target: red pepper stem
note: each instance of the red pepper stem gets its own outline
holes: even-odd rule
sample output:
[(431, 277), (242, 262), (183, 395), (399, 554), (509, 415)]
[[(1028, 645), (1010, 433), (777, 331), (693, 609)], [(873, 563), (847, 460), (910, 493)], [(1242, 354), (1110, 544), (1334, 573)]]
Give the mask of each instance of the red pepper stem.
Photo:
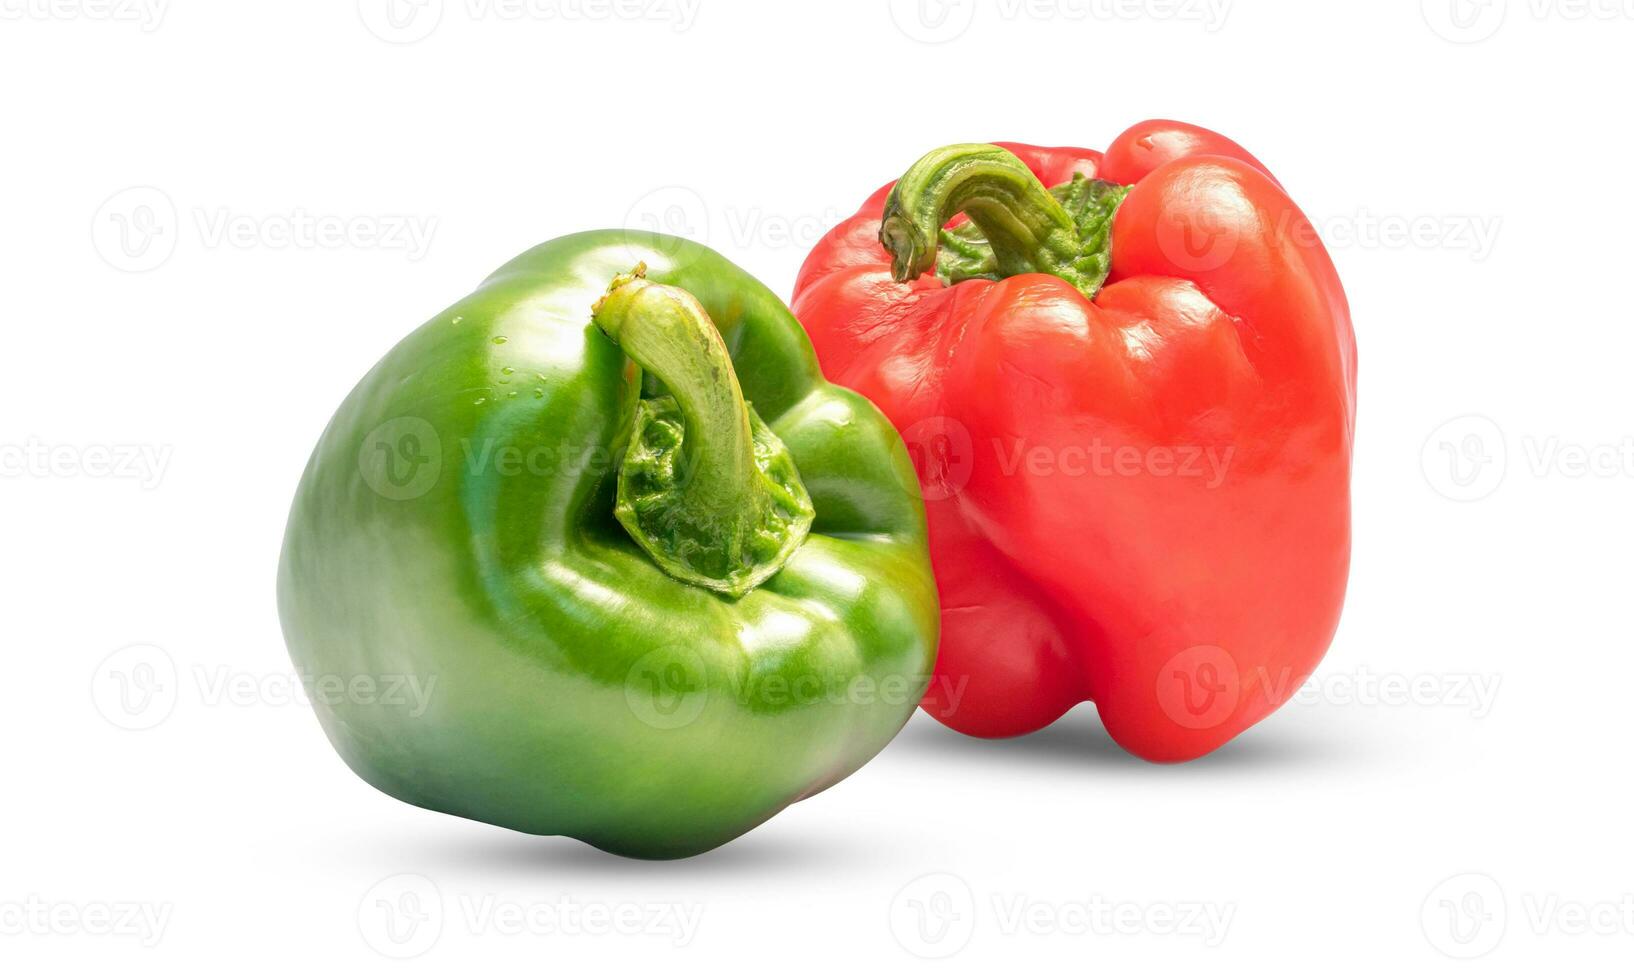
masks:
[(893, 277), (899, 282), (913, 279), (935, 267), (939, 233), (948, 220), (963, 212), (980, 230), (992, 247), (1000, 277), (1033, 272), (1058, 273), (1078, 255), (1079, 241), (1074, 218), (1013, 153), (992, 144), (956, 144), (937, 149), (920, 158), (896, 184), (886, 203), (879, 238), (892, 257)]

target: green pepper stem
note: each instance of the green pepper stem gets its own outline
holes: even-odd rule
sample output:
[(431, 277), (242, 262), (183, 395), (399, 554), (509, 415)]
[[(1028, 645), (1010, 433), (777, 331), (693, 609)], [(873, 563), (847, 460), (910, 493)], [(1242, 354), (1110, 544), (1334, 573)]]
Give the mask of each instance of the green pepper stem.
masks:
[(739, 598), (778, 572), (804, 542), (814, 518), (812, 503), (786, 447), (746, 403), (726, 345), (701, 303), (686, 290), (645, 280), (643, 265), (617, 278), (592, 311), (593, 321), (635, 363), (661, 381), (669, 394), (638, 403), (615, 495), (614, 513), (633, 539), (664, 572), (679, 580)]
[(634, 273), (619, 277), (593, 310), (595, 324), (644, 370), (658, 378), (677, 402), (685, 427), (684, 456), (684, 493), (698, 522), (726, 529), (742, 525), (736, 518), (748, 509), (746, 497), (754, 492), (756, 471), (748, 410), (725, 343), (701, 304), (687, 291), (645, 280), (643, 266)]

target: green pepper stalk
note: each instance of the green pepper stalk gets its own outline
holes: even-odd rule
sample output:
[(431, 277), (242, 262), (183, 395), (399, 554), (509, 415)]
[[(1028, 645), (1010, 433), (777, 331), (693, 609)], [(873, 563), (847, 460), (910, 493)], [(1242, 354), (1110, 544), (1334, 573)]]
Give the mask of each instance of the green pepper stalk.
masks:
[(726, 347), (702, 306), (686, 291), (646, 281), (644, 265), (632, 273), (615, 279), (608, 293), (593, 306), (594, 322), (637, 364), (657, 377), (671, 396), (641, 401), (619, 483), (615, 512), (626, 529), (662, 569), (678, 579), (739, 597), (777, 572), (805, 539), (813, 518), (811, 502), (785, 447), (745, 402)]

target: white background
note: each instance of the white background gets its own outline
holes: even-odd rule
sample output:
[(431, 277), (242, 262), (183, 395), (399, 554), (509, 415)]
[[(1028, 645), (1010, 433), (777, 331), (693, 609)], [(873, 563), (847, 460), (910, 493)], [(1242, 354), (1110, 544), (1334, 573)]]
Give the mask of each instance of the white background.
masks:
[[(397, 975), (828, 975), (1064, 971), (1073, 976), (1468, 974), (1474, 968), (1600, 976), (1634, 958), (1629, 802), (1631, 458), (1628, 59), (1634, 47), (1634, 3), (1527, 0), (1358, 2), (1138, 0), (782, 4), (701, 0), (540, 0), (519, 10), (475, 0), (431, 0), (392, 27), (383, 3), (0, 0), (0, 305), (0, 576), (5, 613), (0, 718), (8, 790), (0, 839), (0, 971), (16, 977), (116, 969), (128, 977), (359, 971)], [(293, 686), (274, 608), (274, 571), (287, 504), (316, 435), (347, 389), (393, 342), (527, 245), (579, 229), (631, 224), (692, 233), (786, 294), (805, 251), (823, 231), (929, 147), (991, 138), (1101, 147), (1128, 124), (1157, 115), (1220, 129), (1268, 163), (1325, 234), (1349, 291), (1362, 358), (1352, 585), (1339, 636), (1309, 689), (1232, 745), (1195, 764), (1157, 768), (1112, 747), (1087, 706), (1038, 736), (993, 744), (961, 738), (920, 716), (872, 765), (729, 846), (694, 860), (651, 865), (418, 810), (374, 792), (343, 767)], [(301, 237), (317, 218), (343, 225), (337, 240)]]

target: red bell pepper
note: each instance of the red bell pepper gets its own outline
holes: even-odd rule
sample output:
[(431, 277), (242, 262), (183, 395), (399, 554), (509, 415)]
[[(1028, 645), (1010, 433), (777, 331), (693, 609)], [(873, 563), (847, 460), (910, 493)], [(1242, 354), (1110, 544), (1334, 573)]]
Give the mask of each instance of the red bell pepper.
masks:
[(902, 432), (914, 455), (925, 495), (944, 616), (938, 667), (923, 707), (959, 732), (988, 737), (1014, 736), (1044, 727), (1080, 701), (1093, 700), (1110, 735), (1127, 750), (1153, 761), (1180, 761), (1208, 753), (1259, 720), (1294, 693), (1320, 660), (1336, 628), (1348, 574), (1356, 354), (1346, 298), (1333, 265), (1310, 225), (1267, 169), (1233, 141), (1192, 125), (1152, 120), (1124, 132), (1107, 151), (966, 143), (930, 153), (821, 240), (801, 269), (792, 302), (830, 379), (871, 397)]

